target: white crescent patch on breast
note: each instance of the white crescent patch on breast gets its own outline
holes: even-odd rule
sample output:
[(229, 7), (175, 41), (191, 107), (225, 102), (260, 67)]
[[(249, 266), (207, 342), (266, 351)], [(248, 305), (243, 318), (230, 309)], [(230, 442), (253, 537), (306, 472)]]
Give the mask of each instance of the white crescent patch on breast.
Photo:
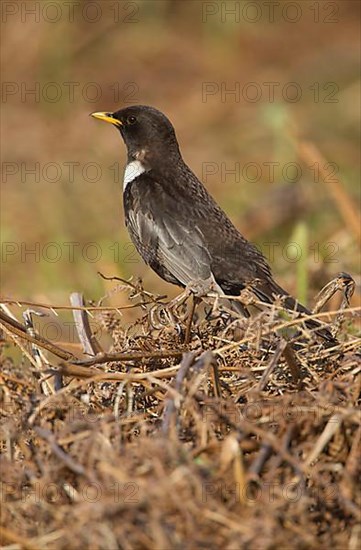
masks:
[(134, 160), (127, 165), (125, 169), (123, 184), (123, 190), (125, 190), (126, 186), (145, 172), (146, 172), (146, 170), (142, 163), (138, 160)]

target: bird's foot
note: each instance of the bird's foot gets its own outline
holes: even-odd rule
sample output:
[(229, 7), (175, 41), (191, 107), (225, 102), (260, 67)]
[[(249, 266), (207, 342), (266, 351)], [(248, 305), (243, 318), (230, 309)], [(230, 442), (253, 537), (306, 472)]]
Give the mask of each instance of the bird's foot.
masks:
[(200, 298), (207, 296), (219, 296), (219, 287), (212, 276), (207, 279), (199, 279), (190, 281), (187, 285), (186, 288), (190, 294), (191, 292), (195, 297)]

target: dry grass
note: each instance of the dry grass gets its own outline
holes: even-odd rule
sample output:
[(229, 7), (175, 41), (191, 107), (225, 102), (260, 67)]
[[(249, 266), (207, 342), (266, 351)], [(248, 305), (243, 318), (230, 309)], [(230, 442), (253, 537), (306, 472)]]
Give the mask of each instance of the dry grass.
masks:
[[(341, 344), (327, 349), (299, 321), (281, 318), (277, 305), (248, 319), (225, 316), (214, 302), (211, 316), (199, 308), (193, 323), (189, 345), (183, 345), (187, 322), (187, 305), (173, 307), (142, 289), (123, 285), (121, 290), (139, 313), (137, 320), (126, 326), (115, 309), (91, 311), (114, 342), (108, 352), (90, 358), (59, 346), (45, 356), (44, 343), (36, 334), (9, 320), (2, 323), (7, 341), (20, 346), (29, 358), (16, 362), (4, 357), (2, 364), (2, 504), (2, 545), (8, 549), (33, 548), (159, 548), (327, 548), (357, 549), (360, 532), (359, 452), (361, 429), (358, 402), (361, 385), (359, 339), (351, 335), (357, 308), (346, 309), (338, 336)], [(299, 334), (290, 333), (286, 326), (298, 326)]]

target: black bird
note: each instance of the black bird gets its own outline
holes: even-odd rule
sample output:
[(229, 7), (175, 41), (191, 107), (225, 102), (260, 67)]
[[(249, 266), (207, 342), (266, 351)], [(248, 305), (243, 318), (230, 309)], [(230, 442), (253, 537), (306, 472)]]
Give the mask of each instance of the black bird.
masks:
[[(126, 225), (136, 248), (144, 260), (160, 277), (173, 284), (206, 292), (211, 288), (225, 295), (238, 295), (246, 285), (251, 285), (254, 293), (262, 301), (270, 303), (278, 296), (283, 297), (285, 308), (307, 314), (311, 313), (274, 281), (269, 265), (260, 251), (243, 237), (183, 160), (173, 126), (165, 115), (153, 107), (137, 105), (130, 106), (113, 113), (95, 112), (92, 116), (112, 124), (119, 130), (127, 148), (128, 157), (124, 177), (124, 205)], [(305, 323), (326, 340), (334, 341), (330, 332), (315, 321)]]

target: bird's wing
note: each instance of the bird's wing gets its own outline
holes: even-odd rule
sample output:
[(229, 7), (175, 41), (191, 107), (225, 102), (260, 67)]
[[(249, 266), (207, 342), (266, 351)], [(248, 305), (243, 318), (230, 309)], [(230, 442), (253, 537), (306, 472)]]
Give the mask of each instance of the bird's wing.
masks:
[(205, 281), (212, 278), (210, 254), (205, 244), (201, 231), (189, 220), (175, 219), (162, 209), (158, 208), (149, 208), (149, 202), (146, 208), (138, 208), (128, 211), (128, 226), (138, 237), (144, 249), (149, 251), (148, 256), (154, 255), (156, 260), (160, 263), (183, 285), (197, 281)]

